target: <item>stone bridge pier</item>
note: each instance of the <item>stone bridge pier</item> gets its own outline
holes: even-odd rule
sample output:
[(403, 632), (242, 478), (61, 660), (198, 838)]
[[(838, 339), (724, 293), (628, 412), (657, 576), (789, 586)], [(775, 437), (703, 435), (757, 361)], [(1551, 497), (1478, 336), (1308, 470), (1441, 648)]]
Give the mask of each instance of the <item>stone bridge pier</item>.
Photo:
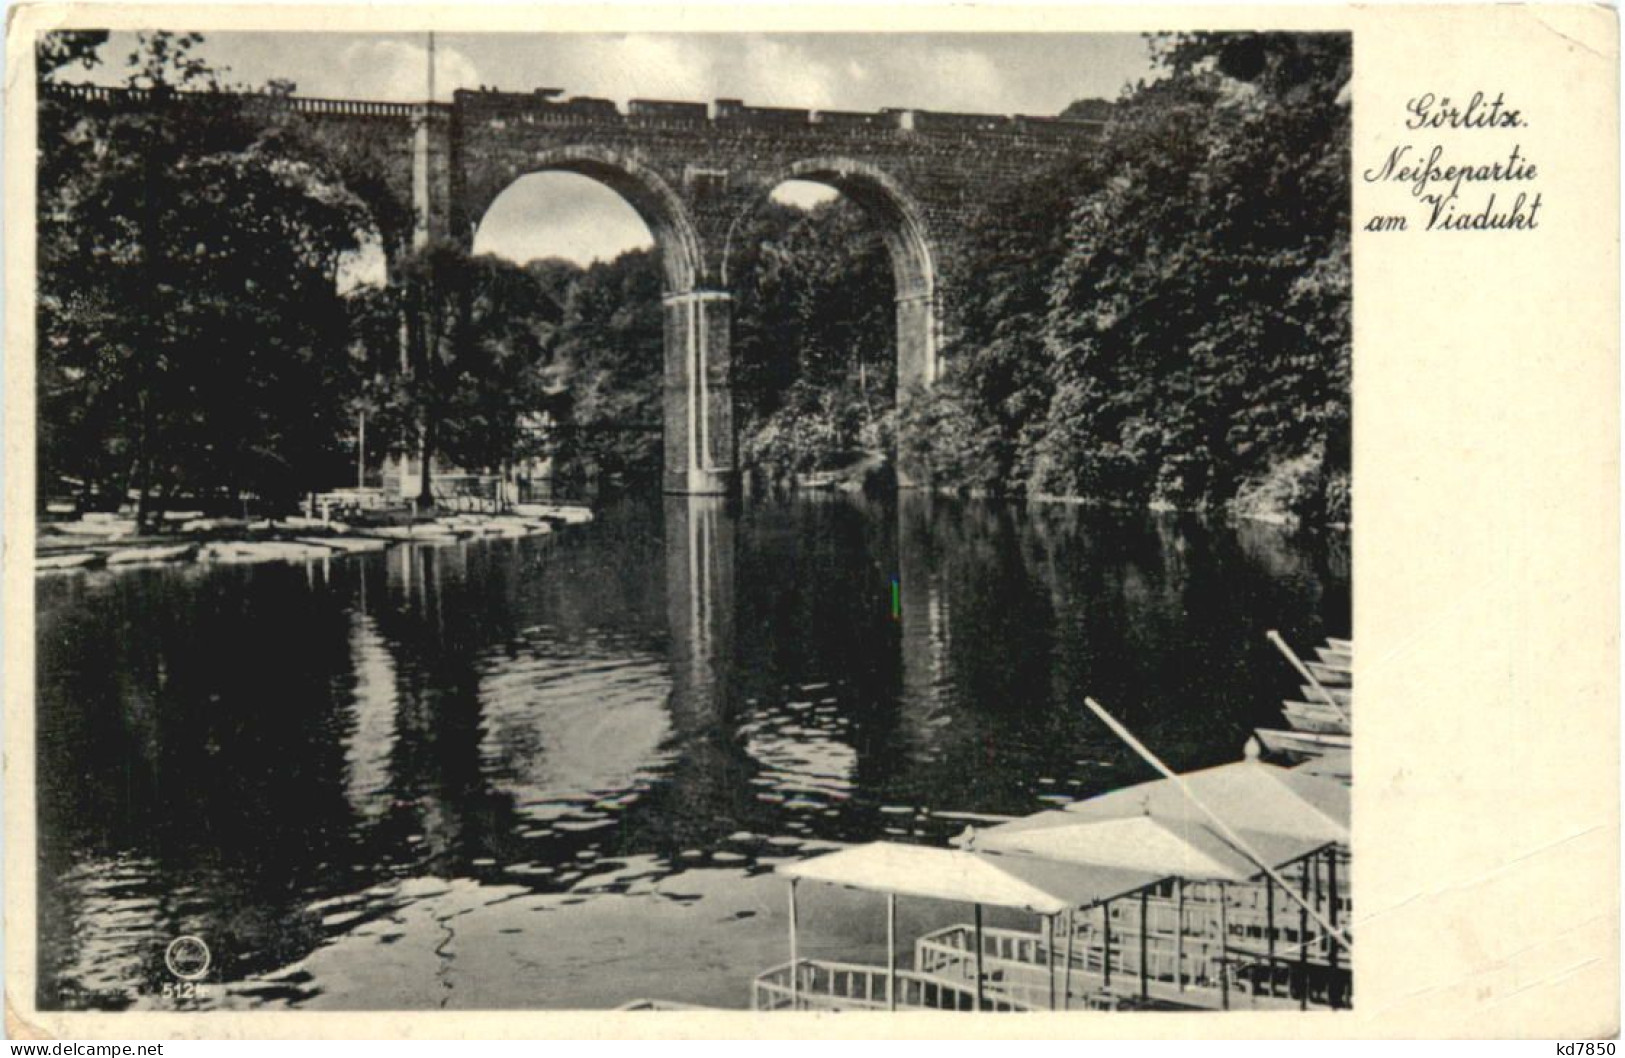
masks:
[(696, 289), (663, 296), (665, 334), (664, 405), (665, 454), (662, 479), (666, 492), (699, 495), (722, 494), (731, 491), (736, 479), (736, 437), (731, 379), (731, 353), (730, 336), (732, 297), (726, 290)]

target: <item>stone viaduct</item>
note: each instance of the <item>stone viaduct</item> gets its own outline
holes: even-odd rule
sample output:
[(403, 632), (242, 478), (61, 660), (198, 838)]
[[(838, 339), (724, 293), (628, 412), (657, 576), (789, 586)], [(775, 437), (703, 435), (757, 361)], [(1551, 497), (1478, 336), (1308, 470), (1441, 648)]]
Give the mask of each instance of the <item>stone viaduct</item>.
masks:
[[(735, 481), (736, 449), (730, 376), (730, 242), (743, 219), (786, 180), (812, 181), (832, 187), (861, 206), (886, 241), (895, 276), (899, 388), (930, 384), (937, 377), (943, 313), (955, 295), (943, 266), (958, 252), (967, 220), (992, 188), (1084, 150), (1099, 137), (1104, 121), (887, 109), (876, 113), (758, 107), (727, 99), (708, 104), (632, 99), (624, 111), (607, 99), (562, 97), (562, 90), (542, 89), (530, 94), (459, 90), (448, 105), (295, 98), (264, 101), (302, 114), (335, 153), (368, 176), (398, 208), (375, 210), (389, 256), (436, 239), (469, 247), (488, 208), (507, 187), (528, 174), (562, 170), (591, 178), (615, 190), (639, 213), (654, 237), (664, 272), (665, 358), (665, 490), (672, 493), (715, 494), (728, 491)], [(51, 91), (79, 104), (143, 105), (146, 93), (75, 86)]]

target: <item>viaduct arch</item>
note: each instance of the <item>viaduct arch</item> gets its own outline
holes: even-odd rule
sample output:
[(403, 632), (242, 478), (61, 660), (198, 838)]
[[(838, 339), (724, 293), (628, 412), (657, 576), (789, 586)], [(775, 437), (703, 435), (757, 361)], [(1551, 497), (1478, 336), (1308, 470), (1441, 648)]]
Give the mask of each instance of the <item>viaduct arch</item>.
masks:
[[(591, 178), (615, 190), (640, 214), (653, 235), (663, 266), (665, 489), (669, 493), (720, 494), (733, 488), (737, 467), (731, 383), (729, 263), (730, 239), (743, 219), (787, 179), (824, 183), (856, 202), (879, 229), (892, 259), (897, 295), (899, 388), (930, 385), (938, 375), (944, 323), (956, 295), (953, 265), (968, 219), (991, 188), (1087, 149), (1102, 133), (1103, 121), (886, 109), (873, 113), (749, 106), (730, 98), (710, 103), (632, 99), (624, 111), (608, 99), (562, 97), (562, 89), (529, 92), (457, 91), (449, 104), (403, 104), (365, 101), (256, 97), (255, 105), (290, 109), (303, 116), (344, 166), (362, 175), (375, 194), (387, 257), (439, 239), (471, 249), (478, 225), (495, 199), (521, 176), (563, 170)], [(147, 92), (57, 85), (50, 93), (78, 105), (147, 106)]]

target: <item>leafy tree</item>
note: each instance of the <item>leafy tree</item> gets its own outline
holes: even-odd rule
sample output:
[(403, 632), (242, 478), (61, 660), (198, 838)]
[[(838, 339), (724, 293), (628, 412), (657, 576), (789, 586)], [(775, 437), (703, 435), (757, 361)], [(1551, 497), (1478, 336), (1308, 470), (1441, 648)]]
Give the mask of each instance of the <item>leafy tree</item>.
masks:
[(355, 245), (363, 216), (331, 167), (270, 113), (257, 112), (240, 97), (218, 91), (219, 76), (191, 53), (199, 37), (158, 33), (144, 36), (128, 62), (131, 86), (150, 89), (154, 96), (140, 107), (84, 108), (41, 98), (39, 203), (41, 484), (48, 490), (61, 478), (113, 495), (135, 492), (142, 525), (172, 496), (237, 500), (250, 494), (285, 504), (343, 459), (339, 443), (354, 378), (348, 355), (348, 317), (334, 286), (339, 257)]
[(542, 436), (533, 428), (537, 416), (557, 411), (559, 384), (553, 349), (563, 311), (529, 271), (492, 256), (477, 256), (466, 263), (469, 294), (464, 307), (463, 344), (458, 356), (456, 381), (448, 410), (443, 444), (446, 455), (461, 466), (505, 470), (515, 462), (543, 454)]
[(531, 266), (550, 282), (559, 284), (562, 314), (556, 350), (557, 418), (561, 428), (557, 454), (562, 475), (569, 479), (648, 480), (659, 474), (663, 415), (664, 327), (661, 303), (661, 276), (655, 252), (635, 249), (583, 269), (555, 261)]
[(74, 66), (90, 69), (101, 63), (100, 50), (111, 36), (107, 30), (62, 30), (41, 34), (36, 49), (36, 76), (40, 84), (51, 82), (59, 72)]
[(891, 261), (875, 227), (856, 204), (842, 198), (805, 210), (770, 202), (746, 219), (729, 256), (734, 287), (733, 344), (735, 389), (744, 459), (780, 475), (833, 466), (859, 451), (888, 449), (896, 390), (895, 313)]
[(1045, 491), (1181, 506), (1219, 506), (1256, 491), (1275, 474), (1313, 472), (1325, 487), (1292, 488), (1298, 516), (1322, 517), (1339, 477), (1346, 483), (1349, 334), (1348, 261), (1348, 38), (1336, 34), (1198, 34), (1160, 40), (1158, 53), (1171, 76), (1136, 91), (1118, 106), (1103, 155), (1101, 184), (1074, 204), (1068, 234), (1072, 245), (1055, 274), (1044, 332), (1056, 387), (1034, 456), (1032, 486)]
[(660, 272), (651, 251), (633, 251), (586, 268), (552, 258), (520, 266), (489, 256), (472, 256), (452, 245), (430, 245), (398, 261), (392, 287), (371, 294), (362, 325), (372, 336), (362, 343), (375, 346), (402, 317), (408, 321), (407, 362), (404, 372), (380, 359), (367, 390), (371, 418), (394, 451), (407, 453), (430, 466), (421, 499), (430, 500), (436, 458), (465, 469), (503, 472), (523, 461), (547, 455), (555, 457), (561, 477), (579, 478), (594, 474), (638, 478), (658, 472), (663, 366)]
[[(1088, 155), (1037, 171), (996, 189), (967, 225), (964, 253), (949, 265), (955, 290), (962, 291), (949, 326), (954, 339), (943, 357), (944, 377), (939, 387), (910, 401), (924, 401), (919, 408), (905, 410), (912, 460), (928, 470), (936, 487), (966, 487), (996, 491), (1021, 491), (1030, 472), (1031, 450), (1045, 421), (1054, 388), (1042, 332), (1049, 310), (1051, 282), (1071, 246), (1067, 226), (1055, 224), (1055, 217), (1068, 215), (1076, 198), (1099, 184), (1097, 159)], [(954, 424), (952, 430), (916, 427), (929, 422)]]

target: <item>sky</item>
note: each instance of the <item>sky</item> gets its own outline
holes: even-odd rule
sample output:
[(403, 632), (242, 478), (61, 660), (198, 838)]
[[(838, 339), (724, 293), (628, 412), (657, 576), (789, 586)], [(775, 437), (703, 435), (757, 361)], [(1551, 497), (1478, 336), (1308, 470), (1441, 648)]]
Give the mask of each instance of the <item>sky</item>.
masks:
[[(546, 86), (617, 101), (644, 98), (702, 101), (733, 97), (754, 105), (853, 110), (894, 107), (1006, 114), (1054, 115), (1078, 98), (1118, 96), (1125, 85), (1152, 76), (1146, 42), (1135, 34), (464, 34), (436, 36), (435, 99), (448, 102), (454, 89), (486, 86), (520, 93)], [(209, 33), (200, 51), (213, 65), (229, 68), (228, 81), (257, 86), (277, 77), (295, 82), (300, 95), (418, 102), (427, 94), (427, 41), (422, 34)], [(528, 176), (501, 195), (481, 223), (474, 248), (518, 261), (554, 255), (584, 263), (651, 243), (644, 224), (616, 194), (586, 178), (554, 173)], [(124, 58), (136, 45), (134, 33), (115, 33), (103, 51), (104, 64), (90, 79), (115, 83), (123, 77)], [(807, 206), (833, 193), (822, 188), (785, 185), (776, 198)]]

